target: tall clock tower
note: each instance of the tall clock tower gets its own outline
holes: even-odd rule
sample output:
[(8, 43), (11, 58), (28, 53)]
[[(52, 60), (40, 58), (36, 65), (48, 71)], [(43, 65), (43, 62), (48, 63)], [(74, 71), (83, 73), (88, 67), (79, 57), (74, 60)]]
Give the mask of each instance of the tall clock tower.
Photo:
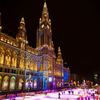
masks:
[[(51, 19), (50, 21), (47, 5), (46, 2), (44, 2), (42, 14), (41, 18), (39, 20), (39, 27), (37, 33), (37, 45), (36, 49), (37, 48), (39, 52), (39, 56), (40, 55), (42, 56), (41, 65), (42, 68), (40, 68), (42, 72), (43, 70), (44, 72), (44, 80), (43, 82), (44, 84), (43, 88), (46, 89), (46, 88), (51, 89), (53, 86), (52, 82), (53, 80), (53, 71), (55, 64), (55, 58), (54, 47), (52, 39), (51, 23)], [(46, 85), (47, 83), (47, 86), (44, 85)]]

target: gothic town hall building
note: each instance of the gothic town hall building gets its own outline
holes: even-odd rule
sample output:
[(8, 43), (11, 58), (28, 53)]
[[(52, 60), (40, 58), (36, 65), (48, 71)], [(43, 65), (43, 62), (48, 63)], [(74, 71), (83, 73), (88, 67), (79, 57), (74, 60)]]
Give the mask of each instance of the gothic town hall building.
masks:
[(67, 80), (64, 80), (64, 77), (70, 77), (67, 75), (68, 76), (64, 76), (64, 72), (67, 73), (69, 73), (69, 69), (65, 68), (63, 65), (63, 61), (60, 47), (58, 47), (58, 53), (57, 58), (54, 51), (54, 47), (52, 39), (51, 20), (50, 20), (48, 11), (47, 7), (46, 2), (44, 2), (43, 11), (42, 10), (42, 15), (39, 21), (39, 27), (37, 30), (36, 48), (33, 48), (28, 45), (28, 42), (26, 33), (25, 22), (23, 16), (21, 19), (20, 24), (19, 22), (18, 33), (16, 34), (16, 38), (11, 37), (4, 33), (2, 33), (2, 29), (1, 20), (0, 23), (0, 90), (1, 92), (8, 91), (18, 91), (25, 90), (29, 89), (34, 91), (35, 90), (43, 90), (54, 89), (62, 87), (63, 85)]

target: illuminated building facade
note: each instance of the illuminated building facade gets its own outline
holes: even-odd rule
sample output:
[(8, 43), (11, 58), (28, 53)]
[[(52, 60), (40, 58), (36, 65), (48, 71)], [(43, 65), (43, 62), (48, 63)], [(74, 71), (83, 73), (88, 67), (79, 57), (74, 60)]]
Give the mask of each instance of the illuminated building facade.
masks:
[(63, 84), (64, 82), (64, 87), (67, 87), (69, 82), (70, 82), (70, 69), (65, 67), (63, 69), (63, 82), (64, 80)]
[(33, 48), (28, 45), (28, 42), (26, 33), (25, 22), (23, 16), (21, 19), (18, 29), (18, 33), (16, 34), (16, 38), (14, 38), (3, 33), (2, 32), (1, 19), (0, 22), (0, 91), (12, 91), (30, 90), (41, 90), (54, 89), (60, 87), (62, 87), (63, 83), (63, 72), (64, 68), (63, 65), (63, 61), (60, 48), (59, 46), (58, 51), (58, 57), (55, 56), (54, 47), (52, 39), (51, 20), (49, 19), (49, 15), (47, 7), (46, 2), (44, 2), (43, 10), (42, 12), (42, 16), (39, 21), (39, 27), (37, 30), (37, 41), (36, 48)]

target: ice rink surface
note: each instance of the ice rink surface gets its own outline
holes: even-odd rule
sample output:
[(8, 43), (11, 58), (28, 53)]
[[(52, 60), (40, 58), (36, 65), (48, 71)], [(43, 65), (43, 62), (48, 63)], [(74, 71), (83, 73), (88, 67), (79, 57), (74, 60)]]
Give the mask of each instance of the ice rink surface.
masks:
[[(91, 90), (87, 89), (89, 90), (85, 89), (73, 89), (73, 90), (68, 90), (64, 92), (64, 91), (55, 92), (51, 93), (43, 94), (35, 94), (34, 96), (30, 96), (26, 95), (28, 96), (19, 97), (4, 99), (2, 100), (94, 100), (92, 96), (89, 94), (91, 93), (95, 90)], [(100, 97), (99, 94), (98, 97)], [(59, 95), (60, 92), (60, 97)], [(70, 93), (68, 92), (70, 91)], [(73, 91), (73, 93), (71, 92)], [(96, 98), (94, 99), (96, 100)], [(99, 100), (98, 98), (97, 100)], [(97, 98), (97, 95), (96, 96)]]

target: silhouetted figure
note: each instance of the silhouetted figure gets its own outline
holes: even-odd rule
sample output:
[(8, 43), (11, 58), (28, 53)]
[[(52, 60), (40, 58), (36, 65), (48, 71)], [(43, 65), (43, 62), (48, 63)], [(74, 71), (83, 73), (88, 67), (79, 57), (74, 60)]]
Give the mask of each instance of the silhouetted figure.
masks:
[(60, 99), (60, 95), (62, 94), (58, 93), (58, 99)]
[(88, 100), (86, 96), (85, 99), (86, 100)]
[(95, 100), (95, 94), (93, 92), (92, 97), (93, 95), (93, 100)]
[(72, 96), (74, 93), (74, 91), (72, 91)]
[(7, 97), (7, 91), (6, 93), (6, 99)]
[(47, 92), (45, 92), (45, 95), (47, 95)]
[(88, 100), (90, 100), (90, 97), (88, 95)]
[(68, 92), (70, 95), (70, 90)]

